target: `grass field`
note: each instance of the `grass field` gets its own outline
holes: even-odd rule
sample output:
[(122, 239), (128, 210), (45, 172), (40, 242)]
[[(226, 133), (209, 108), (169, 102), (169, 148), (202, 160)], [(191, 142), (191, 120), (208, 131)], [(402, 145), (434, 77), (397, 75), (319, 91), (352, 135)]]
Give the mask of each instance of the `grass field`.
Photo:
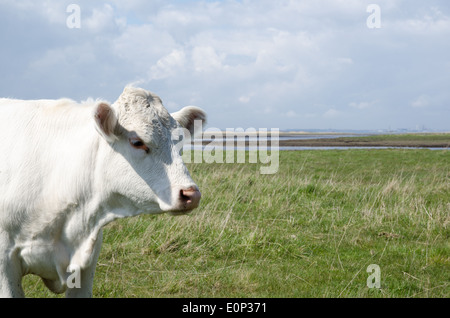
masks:
[[(425, 150), (348, 150), (280, 151), (280, 167), (275, 175), (259, 175), (259, 164), (188, 164), (189, 170), (203, 193), (201, 207), (188, 216), (172, 217), (168, 215), (144, 216), (116, 221), (105, 228), (103, 248), (97, 267), (94, 288), (94, 297), (364, 297), (450, 297), (450, 152)], [(54, 297), (36, 277), (28, 276), (23, 279), (26, 297)], [(367, 280), (370, 274), (366, 270), (371, 263), (380, 266), (381, 289), (367, 288)]]

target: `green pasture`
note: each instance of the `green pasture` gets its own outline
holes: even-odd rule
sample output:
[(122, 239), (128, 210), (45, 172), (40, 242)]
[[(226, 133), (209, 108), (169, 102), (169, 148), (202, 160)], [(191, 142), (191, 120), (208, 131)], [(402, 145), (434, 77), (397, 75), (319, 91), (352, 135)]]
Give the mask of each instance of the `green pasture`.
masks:
[[(356, 150), (281, 151), (278, 173), (271, 175), (260, 175), (260, 164), (200, 163), (187, 164), (192, 176), (202, 191), (202, 205), (189, 215), (178, 217), (166, 215), (147, 215), (115, 221), (104, 229), (104, 241), (95, 277), (94, 297), (321, 297), (450, 297), (450, 152), (446, 150)], [(27, 297), (54, 297), (38, 278), (30, 275), (24, 278), (24, 287)], [(370, 264), (379, 265), (381, 288), (369, 288), (367, 282), (371, 273), (366, 270)]]

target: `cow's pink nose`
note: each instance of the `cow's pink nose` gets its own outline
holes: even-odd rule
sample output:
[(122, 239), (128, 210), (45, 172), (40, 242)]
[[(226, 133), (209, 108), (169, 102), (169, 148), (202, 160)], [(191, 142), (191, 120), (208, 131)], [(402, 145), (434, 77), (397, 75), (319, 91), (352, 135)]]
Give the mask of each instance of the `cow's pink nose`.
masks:
[(191, 210), (197, 208), (199, 204), (201, 198), (201, 194), (199, 190), (195, 187), (191, 187), (191, 188), (184, 190), (180, 190), (180, 199), (185, 210)]

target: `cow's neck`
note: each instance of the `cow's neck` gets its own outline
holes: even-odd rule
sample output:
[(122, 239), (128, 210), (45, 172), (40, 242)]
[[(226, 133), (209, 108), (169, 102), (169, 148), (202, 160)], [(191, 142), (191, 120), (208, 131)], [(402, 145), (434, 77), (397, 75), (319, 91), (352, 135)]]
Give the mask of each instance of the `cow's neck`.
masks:
[[(138, 212), (131, 206), (111, 200), (114, 195), (103, 188), (101, 177), (102, 173), (98, 171), (101, 160), (98, 156), (103, 151), (100, 147), (109, 147), (98, 140), (94, 139), (92, 147), (88, 153), (89, 158), (82, 158), (91, 165), (83, 168), (91, 172), (84, 175), (84, 179), (75, 179), (76, 175), (67, 174), (62, 176), (66, 179), (60, 184), (69, 184), (80, 183), (79, 187), (74, 187), (66, 193), (66, 197), (59, 197), (55, 200), (51, 200), (36, 204), (34, 210), (27, 219), (20, 232), (19, 248), (24, 259), (25, 272), (36, 273), (35, 268), (45, 268), (53, 266), (45, 260), (58, 260), (56, 265), (58, 274), (66, 271), (68, 265), (76, 265), (82, 269), (90, 265), (93, 261), (94, 249), (97, 245), (102, 228), (107, 224), (117, 219), (133, 215)], [(54, 202), (58, 202), (58, 206), (53, 206)], [(56, 274), (54, 270), (49, 271), (54, 273), (48, 276)], [(48, 196), (42, 196), (48, 200)]]

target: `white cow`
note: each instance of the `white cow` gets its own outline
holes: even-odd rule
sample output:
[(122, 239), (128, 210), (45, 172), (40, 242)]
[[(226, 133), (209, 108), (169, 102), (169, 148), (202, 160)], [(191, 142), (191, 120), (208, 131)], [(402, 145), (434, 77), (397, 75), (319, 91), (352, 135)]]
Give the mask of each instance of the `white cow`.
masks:
[[(185, 214), (198, 206), (201, 195), (183, 162), (172, 134), (183, 127), (192, 132), (195, 120), (206, 121), (206, 113), (199, 108), (190, 106), (170, 115), (163, 106), (159, 97), (143, 89), (127, 87), (113, 105), (100, 101), (77, 104), (70, 100), (26, 100), (0, 99), (0, 297), (24, 297), (21, 283), (22, 277), (27, 274), (35, 274), (41, 277), (48, 288), (56, 293), (66, 292), (66, 296), (91, 297), (93, 279), (102, 241), (102, 227), (115, 219), (133, 216), (144, 213), (149, 214), (168, 212), (175, 214)], [(80, 277), (72, 277), (74, 283), (78, 278), (80, 283), (71, 289), (67, 280), (77, 273), (78, 268)]]

